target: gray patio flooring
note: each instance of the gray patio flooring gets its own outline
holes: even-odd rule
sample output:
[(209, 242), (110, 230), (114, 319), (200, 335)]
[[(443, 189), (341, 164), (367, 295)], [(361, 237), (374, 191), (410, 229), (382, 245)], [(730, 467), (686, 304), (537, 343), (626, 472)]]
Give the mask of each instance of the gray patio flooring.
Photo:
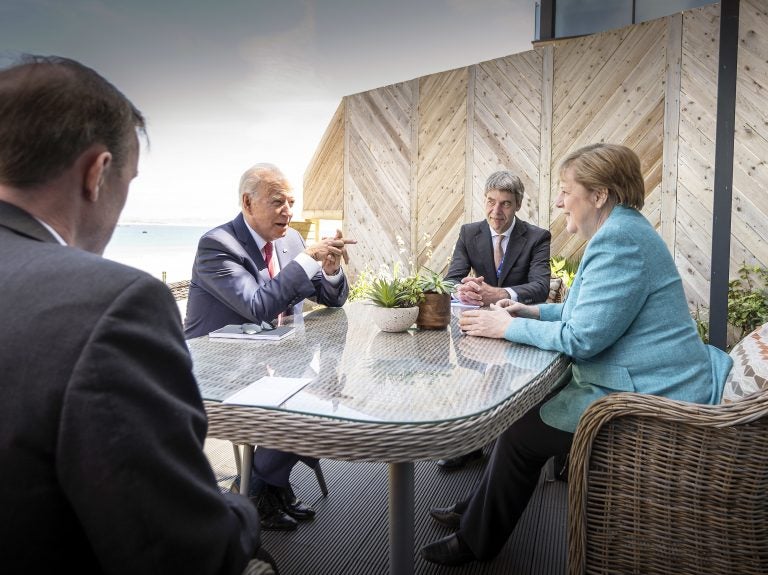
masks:
[[(296, 466), (291, 478), (297, 496), (317, 510), (316, 520), (301, 523), (297, 531), (289, 533), (264, 531), (262, 537), (264, 547), (275, 557), (282, 575), (387, 575), (389, 565), (387, 491), (388, 473), (387, 464), (323, 460), (321, 464), (329, 490), (327, 499), (322, 496), (313, 471), (301, 464)], [(487, 457), (487, 456), (461, 470), (445, 472), (433, 462), (417, 462), (415, 466), (415, 574), (420, 575), (564, 575), (566, 571), (567, 484), (560, 481), (541, 481), (521, 521), (501, 554), (492, 561), (455, 568), (436, 566), (423, 561), (418, 554), (419, 547), (448, 534), (448, 530), (433, 522), (427, 513), (430, 507), (451, 504), (469, 491), (482, 472)], [(228, 489), (236, 473), (231, 443), (208, 440), (206, 449), (222, 489)]]

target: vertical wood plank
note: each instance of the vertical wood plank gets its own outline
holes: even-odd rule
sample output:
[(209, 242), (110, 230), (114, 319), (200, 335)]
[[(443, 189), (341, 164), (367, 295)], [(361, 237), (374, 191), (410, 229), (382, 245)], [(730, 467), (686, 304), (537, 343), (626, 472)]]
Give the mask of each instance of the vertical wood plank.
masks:
[(474, 120), (475, 110), (475, 88), (476, 66), (469, 66), (468, 73), (466, 99), (467, 103), (466, 114), (467, 119), (466, 138), (464, 195), (464, 212), (463, 223), (468, 223), (472, 222), (474, 217), (473, 210), (473, 168), (474, 146), (474, 138), (475, 124)]
[[(344, 237), (349, 237), (351, 233), (348, 216), (351, 213), (348, 204), (351, 186), (349, 167), (350, 131), (350, 117), (348, 101), (349, 97), (343, 97), (343, 124), (344, 128), (343, 143), (343, 189), (342, 194), (343, 198), (342, 202), (342, 228)], [(317, 227), (319, 230), (319, 221)]]
[(546, 229), (550, 228), (552, 207), (557, 191), (553, 187), (551, 174), (552, 168), (552, 130), (554, 67), (554, 48), (551, 44), (542, 49), (542, 77), (540, 135), (539, 173), (539, 196), (538, 225)]
[(667, 42), (666, 47), (664, 129), (664, 144), (662, 164), (661, 227), (661, 235), (670, 251), (674, 254), (676, 222), (677, 188), (677, 179), (680, 103), (683, 17), (681, 13), (667, 18)]
[[(419, 80), (415, 79), (410, 81), (414, 104), (412, 109), (411, 124), (411, 150), (419, 151), (419, 131), (420, 117), (419, 112), (420, 108), (419, 104), (420, 100)], [(414, 154), (411, 159), (410, 166), (410, 213), (415, 216), (418, 209), (418, 154)], [(412, 218), (410, 225), (410, 244), (415, 250), (418, 243), (418, 231), (416, 223)]]

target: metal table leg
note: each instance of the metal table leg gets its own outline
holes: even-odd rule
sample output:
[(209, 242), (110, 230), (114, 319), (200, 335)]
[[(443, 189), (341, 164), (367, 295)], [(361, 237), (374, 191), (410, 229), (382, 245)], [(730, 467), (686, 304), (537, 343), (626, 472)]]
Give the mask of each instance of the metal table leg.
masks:
[(254, 449), (254, 445), (244, 444), (243, 449), (242, 461), (240, 467), (241, 471), (240, 484), (240, 493), (248, 498), (250, 478), (252, 467)]
[(414, 575), (414, 462), (401, 462), (389, 464), (389, 536), (390, 558), (390, 575)]

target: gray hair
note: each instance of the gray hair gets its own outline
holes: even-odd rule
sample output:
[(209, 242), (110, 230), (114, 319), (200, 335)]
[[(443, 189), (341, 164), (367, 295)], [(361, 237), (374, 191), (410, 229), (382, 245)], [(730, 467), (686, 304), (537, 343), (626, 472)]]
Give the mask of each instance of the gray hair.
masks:
[(268, 190), (273, 190), (286, 191), (291, 189), (290, 185), (285, 177), (278, 167), (270, 163), (258, 163), (246, 170), (241, 177), (239, 187), (239, 194), (242, 199), (243, 193), (253, 197), (258, 191), (260, 184), (266, 185)]
[(524, 186), (520, 178), (509, 171), (496, 171), (489, 176), (486, 182), (484, 193), (486, 194), (491, 190), (495, 189), (500, 191), (512, 193), (517, 198), (518, 205), (522, 205), (524, 190)]

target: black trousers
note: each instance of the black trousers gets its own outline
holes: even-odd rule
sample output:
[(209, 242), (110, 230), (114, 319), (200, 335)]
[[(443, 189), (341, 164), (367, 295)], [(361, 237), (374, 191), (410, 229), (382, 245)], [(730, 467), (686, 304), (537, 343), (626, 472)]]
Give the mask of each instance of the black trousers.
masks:
[(539, 415), (540, 403), (514, 423), (497, 439), (488, 464), (480, 481), (471, 494), (469, 499), (458, 504), (457, 511), (464, 509), (458, 534), (478, 559), (489, 559), (495, 557), (503, 548), (525, 509), (538, 482), (542, 467), (550, 457), (568, 454), (573, 438), (573, 434), (551, 427), (543, 422)]
[(319, 459), (301, 456), (288, 452), (267, 448), (257, 447), (254, 452), (250, 485), (249, 495), (257, 495), (266, 484), (278, 487), (288, 487), (290, 474), (295, 464), (301, 461), (313, 469), (317, 464)]

